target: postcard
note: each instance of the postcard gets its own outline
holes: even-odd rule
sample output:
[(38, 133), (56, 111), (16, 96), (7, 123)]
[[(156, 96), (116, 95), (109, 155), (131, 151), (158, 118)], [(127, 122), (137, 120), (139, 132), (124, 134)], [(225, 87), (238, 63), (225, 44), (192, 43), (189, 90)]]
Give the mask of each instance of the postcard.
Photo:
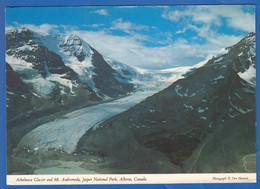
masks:
[(252, 187), (257, 187), (257, 144), (256, 61), (256, 18), (257, 4), (248, 3), (238, 4), (159, 4), (155, 5), (127, 4), (110, 5), (105, 3), (101, 6), (94, 5), (70, 6), (4, 6), (5, 14), (4, 64), (5, 72), (5, 127), (6, 147), (4, 152), (6, 159), (6, 186), (45, 185), (64, 185), (68, 187), (72, 185), (135, 184), (191, 184), (247, 183)]

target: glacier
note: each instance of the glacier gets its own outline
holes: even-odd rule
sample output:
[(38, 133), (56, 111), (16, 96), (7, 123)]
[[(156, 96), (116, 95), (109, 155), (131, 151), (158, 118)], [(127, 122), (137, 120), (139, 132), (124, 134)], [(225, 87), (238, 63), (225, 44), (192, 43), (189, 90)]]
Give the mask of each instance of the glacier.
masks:
[(89, 129), (98, 127), (101, 123), (110, 118), (120, 113), (125, 111), (144, 100), (148, 97), (162, 90), (171, 84), (174, 81), (184, 77), (182, 75), (191, 69), (186, 67), (176, 69), (159, 71), (152, 74), (148, 78), (143, 77), (142, 80), (136, 80), (137, 89), (126, 97), (109, 102), (104, 103), (84, 108), (68, 113), (57, 119), (39, 126), (28, 133), (23, 137), (18, 145), (18, 148), (28, 148), (32, 150), (36, 148), (35, 153), (43, 153), (51, 149), (54, 150), (59, 150), (63, 151), (68, 154), (72, 154), (75, 150), (80, 139)]
[(144, 91), (138, 91), (129, 96), (114, 101), (101, 104), (89, 107), (83, 108), (79, 110), (63, 115), (63, 117), (42, 125), (36, 128), (25, 135), (21, 140), (18, 147), (22, 148), (37, 149), (36, 152), (42, 152), (46, 151), (50, 149), (61, 150), (69, 154), (73, 153), (75, 151), (77, 144), (79, 140), (89, 129), (93, 127), (97, 127), (99, 124), (113, 116), (125, 111), (143, 100), (147, 97), (159, 91), (162, 88), (154, 87), (154, 90), (149, 89)]

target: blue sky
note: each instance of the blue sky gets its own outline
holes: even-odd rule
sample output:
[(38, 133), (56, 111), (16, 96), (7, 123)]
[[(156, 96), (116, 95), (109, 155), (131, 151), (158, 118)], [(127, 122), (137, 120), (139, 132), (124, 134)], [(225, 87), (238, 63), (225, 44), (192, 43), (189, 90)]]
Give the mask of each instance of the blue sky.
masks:
[(7, 8), (6, 13), (6, 29), (18, 28), (24, 26), (34, 31), (42, 33), (43, 35), (52, 34), (76, 34), (95, 48), (101, 53), (106, 56), (131, 65), (149, 69), (161, 69), (179, 66), (193, 65), (210, 57), (217, 54), (223, 48), (232, 45), (238, 41), (249, 32), (255, 32), (255, 6), (226, 5), (192, 6), (188, 6), (136, 6), (121, 7), (117, 6), (81, 7), (57, 7)]

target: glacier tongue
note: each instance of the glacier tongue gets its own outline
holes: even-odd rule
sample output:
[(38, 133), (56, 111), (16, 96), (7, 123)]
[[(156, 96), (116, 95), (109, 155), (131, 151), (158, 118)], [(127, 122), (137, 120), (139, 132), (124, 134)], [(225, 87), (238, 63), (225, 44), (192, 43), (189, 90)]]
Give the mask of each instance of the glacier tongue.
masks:
[(73, 153), (75, 150), (78, 142), (81, 137), (91, 128), (97, 126), (104, 121), (111, 117), (128, 109), (143, 100), (148, 97), (162, 89), (155, 86), (153, 90), (145, 91), (138, 91), (130, 96), (117, 100), (110, 102), (97, 105), (85, 108), (75, 111), (65, 115), (63, 119), (58, 119), (54, 121), (44, 124), (38, 127), (27, 134), (23, 137), (18, 146), (20, 148), (24, 148), (37, 149), (37, 153), (46, 151), (49, 149), (62, 150), (69, 154)]
[(62, 116), (64, 117), (56, 120), (42, 125), (36, 128), (25, 135), (21, 140), (18, 146), (20, 148), (24, 148), (37, 149), (37, 153), (46, 151), (50, 149), (61, 150), (69, 154), (73, 153), (77, 146), (79, 139), (91, 128), (99, 127), (98, 125), (111, 117), (116, 115), (126, 110), (142, 101), (146, 98), (156, 93), (165, 88), (172, 83), (172, 81), (182, 78), (182, 74), (188, 71), (190, 69), (182, 68), (184, 69), (179, 68), (178, 71), (176, 69), (164, 71), (162, 71), (152, 74), (152, 77), (142, 78), (147, 80), (135, 81), (138, 86), (135, 92), (128, 96), (114, 101), (80, 109), (66, 114)]

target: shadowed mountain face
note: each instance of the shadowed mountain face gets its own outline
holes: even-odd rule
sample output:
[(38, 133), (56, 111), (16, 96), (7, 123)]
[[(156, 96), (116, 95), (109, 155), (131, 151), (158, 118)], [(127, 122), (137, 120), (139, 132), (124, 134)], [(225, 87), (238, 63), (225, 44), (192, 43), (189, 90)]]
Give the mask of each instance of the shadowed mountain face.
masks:
[(208, 172), (255, 172), (255, 166), (255, 96), (255, 34), (251, 33), (235, 45), (226, 49), (225, 53), (211, 59), (205, 65), (186, 74), (185, 78), (177, 81), (165, 89), (142, 102), (129, 110), (114, 117), (102, 124), (97, 129), (88, 131), (78, 143), (77, 152), (82, 155), (90, 153), (99, 155), (108, 159), (111, 163), (106, 165), (116, 172), (132, 173), (187, 172), (203, 173)]
[(130, 84), (125, 81), (120, 83), (116, 78), (115, 76), (119, 74), (114, 70), (112, 68), (104, 59), (102, 55), (95, 50), (96, 49), (91, 48), (92, 52), (93, 50), (93, 55), (92, 59), (93, 65), (96, 68), (94, 69), (95, 75), (93, 76), (93, 80), (96, 86), (102, 93), (107, 95), (111, 97), (116, 97), (120, 95), (122, 95), (126, 93), (126, 91), (130, 91), (133, 89), (133, 85)]
[[(19, 121), (26, 114), (25, 118), (36, 112), (41, 112), (41, 115), (50, 112), (56, 112), (63, 109), (67, 109), (95, 104), (104, 100), (123, 96), (132, 91), (134, 86), (129, 79), (125, 79), (124, 74), (112, 68), (96, 50), (78, 37), (74, 35), (53, 35), (43, 36), (32, 31), (26, 28), (19, 28), (21, 29), (11, 30), (6, 32), (6, 63), (7, 81), (6, 85), (7, 89), (7, 121), (10, 123), (14, 121)], [(13, 125), (17, 124), (14, 122)]]

